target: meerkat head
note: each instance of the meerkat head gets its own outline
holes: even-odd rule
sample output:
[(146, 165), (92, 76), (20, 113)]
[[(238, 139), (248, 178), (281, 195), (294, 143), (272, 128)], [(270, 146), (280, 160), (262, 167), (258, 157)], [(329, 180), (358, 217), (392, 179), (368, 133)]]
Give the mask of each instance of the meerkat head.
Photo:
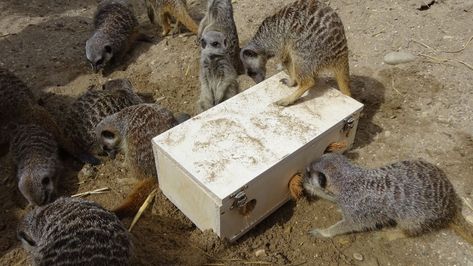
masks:
[(51, 166), (47, 165), (40, 167), (36, 167), (39, 165), (35, 165), (35, 169), (23, 170), (19, 169), (19, 181), (18, 185), (19, 189), (22, 194), (28, 201), (31, 205), (36, 206), (40, 206), (51, 202), (55, 199), (56, 195), (56, 186), (55, 182), (56, 178), (56, 171), (55, 166)]
[(119, 129), (116, 125), (115, 120), (117, 119), (115, 115), (111, 115), (103, 119), (96, 127), (96, 137), (99, 145), (102, 149), (103, 152), (107, 153), (107, 155), (113, 159), (115, 158), (117, 153), (121, 150), (122, 140), (122, 135)]
[(86, 56), (93, 70), (97, 72), (101, 69), (110, 61), (113, 56), (113, 51), (111, 43), (108, 39), (103, 33), (99, 32), (95, 32), (90, 39), (86, 40)]
[(223, 33), (215, 31), (208, 31), (203, 34), (200, 40), (202, 50), (203, 49), (208, 49), (213, 50), (219, 52), (224, 51), (227, 49), (228, 45), (227, 39)]
[(343, 155), (335, 153), (328, 153), (321, 156), (321, 158), (313, 162), (307, 167), (304, 179), (305, 187), (307, 185), (318, 188), (324, 189), (334, 181), (338, 177), (342, 167), (348, 165), (348, 160)]
[(267, 56), (253, 45), (250, 44), (241, 50), (240, 54), (240, 58), (244, 66), (247, 75), (250, 76), (257, 84), (265, 79), (266, 71)]

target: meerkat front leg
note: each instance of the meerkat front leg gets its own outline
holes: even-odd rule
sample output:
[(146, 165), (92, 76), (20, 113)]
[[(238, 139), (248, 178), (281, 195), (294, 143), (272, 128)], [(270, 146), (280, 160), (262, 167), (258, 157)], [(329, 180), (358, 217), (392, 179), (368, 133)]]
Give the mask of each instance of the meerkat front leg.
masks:
[(283, 106), (287, 106), (291, 105), (296, 101), (308, 90), (312, 88), (315, 84), (315, 82), (314, 77), (308, 77), (301, 80), (296, 81), (299, 85), (299, 86), (295, 92), (289, 96), (280, 100), (275, 103), (278, 105)]
[[(284, 78), (279, 81), (289, 87), (293, 87), (297, 86), (296, 77), (296, 73), (292, 58), (289, 56), (288, 56), (281, 66), (280, 65), (281, 69), (286, 69), (287, 73), (289, 76), (288, 78)], [(283, 66), (284, 64), (284, 68)]]
[(314, 188), (312, 191), (313, 194), (320, 198), (333, 202), (337, 203), (337, 199), (333, 196), (331, 195), (319, 188)]
[(319, 229), (315, 228), (309, 232), (310, 234), (316, 237), (320, 237), (329, 238), (339, 235), (345, 234), (361, 230), (359, 226), (351, 222), (349, 222), (344, 219), (329, 227), (329, 228), (324, 229)]
[(170, 20), (169, 15), (164, 12), (163, 10), (159, 10), (158, 13), (159, 24), (161, 25), (162, 29), (162, 35), (163, 37), (168, 35), (172, 28), (170, 24)]

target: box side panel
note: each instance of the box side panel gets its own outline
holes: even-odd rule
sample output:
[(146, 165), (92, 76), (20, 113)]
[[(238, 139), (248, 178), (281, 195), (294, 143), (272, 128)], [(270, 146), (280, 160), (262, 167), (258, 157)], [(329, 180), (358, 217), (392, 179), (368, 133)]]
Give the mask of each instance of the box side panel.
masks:
[(220, 207), (218, 203), (197, 183), (175, 162), (153, 142), (153, 148), (156, 161), (158, 176), (159, 186), (164, 195), (181, 211), (201, 230), (211, 229), (217, 233), (220, 231), (219, 224), (219, 211)]
[(293, 175), (299, 172), (303, 172), (307, 165), (321, 156), (330, 143), (342, 141), (346, 141), (348, 149), (353, 143), (354, 137), (356, 130), (357, 121), (359, 117), (359, 111), (353, 114), (355, 121), (348, 135), (343, 129), (345, 122), (341, 122), (312, 141), (305, 146), (289, 156), (285, 158), (279, 163), (262, 174), (247, 184), (248, 186), (244, 191), (247, 197), (247, 203), (254, 199), (256, 203), (253, 210), (248, 213), (241, 213), (247, 211), (243, 208), (232, 208), (234, 201), (233, 197), (224, 199), (221, 211), (221, 230), (220, 235), (233, 241), (237, 240), (241, 236), (273, 212), (283, 204), (290, 198), (288, 184)]

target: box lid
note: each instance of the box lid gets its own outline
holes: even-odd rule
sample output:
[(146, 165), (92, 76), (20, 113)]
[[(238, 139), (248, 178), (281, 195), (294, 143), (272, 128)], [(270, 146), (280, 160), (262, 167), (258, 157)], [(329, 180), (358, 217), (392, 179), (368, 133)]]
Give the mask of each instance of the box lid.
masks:
[(282, 71), (259, 84), (165, 132), (153, 139), (154, 144), (175, 161), (197, 182), (213, 196), (217, 201), (221, 201), (270, 168), (286, 157), (307, 144), (341, 121), (362, 108), (362, 104), (333, 88), (315, 88), (306, 93), (296, 104), (288, 107), (276, 106), (274, 102), (294, 92), (296, 88), (290, 88), (280, 83), (280, 79), (287, 77)]

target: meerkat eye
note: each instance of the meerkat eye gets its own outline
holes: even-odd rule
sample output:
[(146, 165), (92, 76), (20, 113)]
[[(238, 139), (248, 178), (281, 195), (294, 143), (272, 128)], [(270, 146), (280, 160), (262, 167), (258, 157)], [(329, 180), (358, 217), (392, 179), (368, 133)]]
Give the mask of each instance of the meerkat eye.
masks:
[(41, 184), (44, 186), (46, 186), (50, 184), (51, 180), (49, 177), (45, 177), (41, 180)]
[(211, 45), (213, 46), (211, 47), (218, 48), (219, 47), (219, 43), (216, 41), (214, 43), (213, 41)]
[(318, 178), (318, 182), (321, 188), (325, 188), (326, 187), (327, 179), (325, 174), (321, 172), (318, 172), (317, 174)]
[(107, 131), (104, 131), (101, 133), (102, 137), (106, 138), (107, 139), (113, 139), (115, 138), (115, 134), (111, 132), (106, 130)]
[(201, 39), (201, 47), (204, 48), (206, 47), (206, 41), (203, 39)]
[(106, 53), (111, 53), (112, 51), (112, 49), (110, 45), (106, 45), (104, 48)]
[(247, 74), (250, 76), (255, 76), (258, 74), (256, 72), (250, 69), (247, 71)]
[(254, 51), (250, 50), (244, 50), (243, 53), (244, 56), (247, 57), (256, 57), (257, 55), (258, 54)]
[(36, 246), (36, 242), (29, 237), (25, 232), (21, 231), (19, 232), (18, 233), (18, 238), (25, 241), (31, 246)]

